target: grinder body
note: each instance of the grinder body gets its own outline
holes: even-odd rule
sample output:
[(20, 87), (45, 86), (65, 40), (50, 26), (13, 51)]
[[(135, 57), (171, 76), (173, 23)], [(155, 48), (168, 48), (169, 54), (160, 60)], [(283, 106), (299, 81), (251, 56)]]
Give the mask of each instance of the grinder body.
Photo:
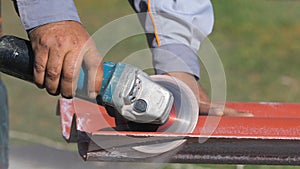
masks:
[[(174, 101), (172, 93), (157, 83), (156, 83), (145, 73), (141, 70), (133, 66), (123, 63), (104, 62), (103, 65), (104, 75), (102, 81), (102, 85), (99, 94), (100, 99), (99, 103), (105, 106), (110, 106), (117, 110), (117, 111), (121, 116), (129, 121), (140, 123), (159, 124), (163, 124), (167, 121)], [(84, 91), (87, 87), (85, 78), (86, 78), (84, 71), (81, 69), (77, 87), (77, 95), (84, 96), (86, 92)]]

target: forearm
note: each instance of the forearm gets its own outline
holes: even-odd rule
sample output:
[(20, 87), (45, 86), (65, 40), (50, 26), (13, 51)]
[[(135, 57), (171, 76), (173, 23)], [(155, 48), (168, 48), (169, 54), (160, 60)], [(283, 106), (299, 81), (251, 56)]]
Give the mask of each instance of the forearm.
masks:
[(134, 9), (139, 13), (147, 12), (146, 17), (139, 17), (147, 35), (149, 47), (152, 48), (154, 64), (154, 68), (156, 69), (156, 73), (161, 74), (165, 72), (183, 72), (191, 74), (198, 78), (200, 75), (200, 66), (198, 60), (197, 51), (199, 48), (202, 41), (211, 33), (213, 25), (214, 19), (212, 6), (209, 0), (191, 0), (188, 2), (184, 0), (170, 1), (158, 1), (136, 0), (129, 0)]

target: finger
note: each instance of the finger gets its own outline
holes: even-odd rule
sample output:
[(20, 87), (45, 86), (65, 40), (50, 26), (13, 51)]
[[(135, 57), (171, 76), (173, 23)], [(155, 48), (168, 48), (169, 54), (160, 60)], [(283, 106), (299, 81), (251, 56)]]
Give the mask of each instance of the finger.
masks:
[(39, 48), (34, 50), (35, 57), (34, 64), (34, 81), (36, 85), (40, 88), (44, 88), (44, 85), (45, 73), (48, 57), (48, 48)]
[[(96, 98), (100, 90), (102, 83), (103, 70), (102, 65), (102, 59), (98, 51), (96, 50), (89, 50), (84, 57), (85, 59), (85, 63), (89, 63), (86, 65), (88, 73), (88, 93), (89, 97), (93, 99)], [(88, 58), (88, 62), (87, 60)]]
[(62, 66), (64, 58), (66, 52), (62, 50), (52, 49), (54, 48), (50, 49), (48, 59), (45, 76), (45, 86), (49, 94), (54, 95), (58, 95), (60, 91), (59, 88), (60, 78), (61, 76)]
[(65, 57), (63, 62), (61, 79), (60, 84), (60, 92), (63, 97), (70, 98), (74, 96), (75, 94), (75, 90), (77, 86), (77, 82), (79, 74), (82, 61), (82, 57), (77, 56), (79, 55), (77, 51), (71, 51), (73, 52), (68, 52)]
[(102, 82), (102, 78), (103, 74), (102, 66), (100, 64), (97, 69), (95, 66), (95, 68), (89, 69), (88, 74), (89, 79), (88, 82), (88, 93), (89, 97), (93, 99), (96, 98), (100, 91), (101, 86)]
[(225, 107), (223, 116), (239, 117), (252, 117), (255, 116), (251, 113), (245, 112), (241, 112), (231, 108)]
[(210, 107), (210, 103), (202, 102), (198, 102), (199, 104), (199, 114), (202, 115), (208, 115), (209, 113)]

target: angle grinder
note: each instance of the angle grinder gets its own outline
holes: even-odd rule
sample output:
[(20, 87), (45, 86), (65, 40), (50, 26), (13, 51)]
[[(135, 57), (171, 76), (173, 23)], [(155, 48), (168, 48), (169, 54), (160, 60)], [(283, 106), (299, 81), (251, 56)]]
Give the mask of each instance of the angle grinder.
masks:
[[(189, 133), (193, 131), (196, 125), (198, 117), (198, 105), (195, 97), (189, 87), (179, 80), (169, 76), (163, 75), (158, 75), (150, 76), (141, 70), (128, 64), (120, 63), (104, 62), (103, 67), (104, 72), (101, 89), (96, 101), (100, 104), (106, 107), (109, 114), (115, 117), (118, 130), (135, 131), (167, 132), (184, 133)], [(3, 36), (0, 40), (0, 71), (26, 81), (33, 82), (33, 70), (34, 56), (31, 47), (30, 41), (11, 36)], [(141, 146), (135, 147), (136, 150), (147, 153), (161, 153), (159, 152), (166, 149), (171, 149), (183, 143), (184, 139), (168, 143), (160, 144), (155, 144), (147, 146)], [(78, 82), (77, 97), (89, 99), (86, 94), (86, 80), (85, 72), (81, 69)]]

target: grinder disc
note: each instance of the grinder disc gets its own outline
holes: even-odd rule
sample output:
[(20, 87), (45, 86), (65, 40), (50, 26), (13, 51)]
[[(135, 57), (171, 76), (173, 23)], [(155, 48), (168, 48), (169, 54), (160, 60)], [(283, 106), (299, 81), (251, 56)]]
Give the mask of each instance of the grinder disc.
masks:
[[(195, 129), (197, 122), (199, 114), (199, 109), (198, 105), (197, 100), (190, 88), (186, 84), (179, 80), (173, 77), (165, 75), (154, 75), (150, 77), (154, 81), (164, 87), (172, 93), (174, 98), (174, 104), (170, 114), (170, 117), (167, 125), (162, 127), (158, 129), (158, 132), (185, 133), (191, 133)], [(185, 138), (179, 138), (179, 140), (167, 142), (167, 143), (154, 144), (143, 146), (137, 146), (132, 148), (138, 151), (149, 154), (158, 154), (166, 152), (172, 150), (176, 148), (185, 142)]]

